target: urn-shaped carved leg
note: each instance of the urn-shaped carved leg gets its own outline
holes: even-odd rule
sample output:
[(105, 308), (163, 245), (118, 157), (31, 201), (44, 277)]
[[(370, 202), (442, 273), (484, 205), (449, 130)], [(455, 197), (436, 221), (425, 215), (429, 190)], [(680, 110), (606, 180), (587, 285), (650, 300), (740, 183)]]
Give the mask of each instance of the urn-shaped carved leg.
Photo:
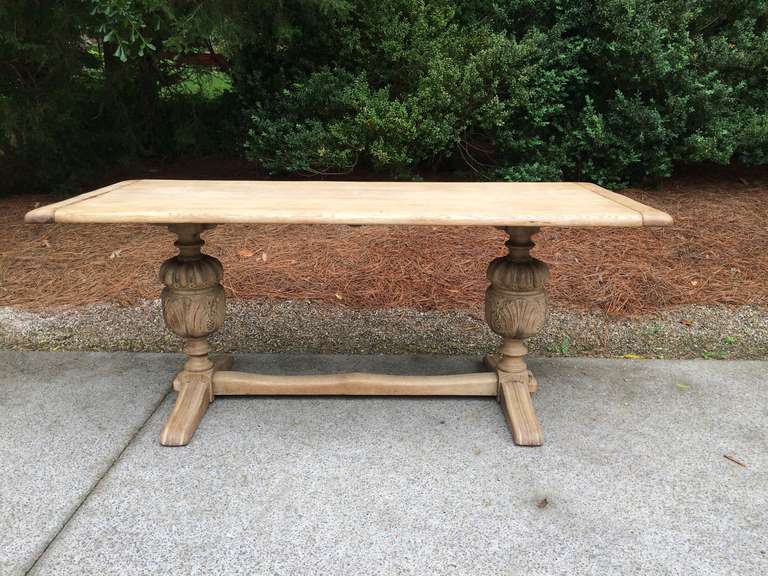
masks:
[(170, 230), (179, 236), (175, 244), (179, 250), (179, 254), (163, 263), (160, 272), (160, 279), (165, 286), (161, 296), (164, 320), (170, 330), (185, 339), (184, 352), (188, 356), (183, 369), (173, 381), (178, 394), (175, 406), (161, 434), (160, 443), (167, 446), (180, 446), (188, 443), (213, 397), (213, 371), (218, 368), (224, 368), (232, 361), (222, 360), (214, 361), (209, 356), (210, 347), (207, 338), (223, 325), (225, 310), (225, 296), (220, 281), (223, 275), (222, 265), (216, 258), (201, 253), (201, 248), (204, 243), (200, 236), (207, 226), (197, 224), (169, 225)]
[(530, 237), (539, 230), (533, 227), (515, 227), (506, 229), (510, 239), (506, 242), (508, 254), (492, 261), (488, 268), (487, 276), (491, 283), (486, 292), (485, 312), (486, 320), (493, 331), (503, 337), (500, 360), (486, 360), (496, 370), (499, 380), (498, 399), (504, 409), (515, 443), (521, 445), (541, 445), (543, 440), (541, 427), (533, 409), (530, 393), (537, 389), (537, 383), (524, 360), (527, 350), (523, 340), (536, 334), (544, 323), (546, 311), (546, 297), (544, 285), (548, 278), (548, 268), (545, 263), (530, 256), (530, 249), (534, 246)]

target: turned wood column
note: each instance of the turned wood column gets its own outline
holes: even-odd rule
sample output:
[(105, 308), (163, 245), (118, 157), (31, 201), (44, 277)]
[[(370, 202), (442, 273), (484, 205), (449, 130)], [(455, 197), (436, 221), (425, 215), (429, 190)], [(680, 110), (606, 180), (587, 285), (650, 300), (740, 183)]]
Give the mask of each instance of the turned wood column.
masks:
[(515, 443), (523, 445), (540, 445), (543, 439), (540, 425), (533, 410), (530, 393), (537, 389), (537, 382), (525, 363), (527, 348), (523, 341), (537, 333), (544, 324), (546, 312), (546, 295), (544, 287), (549, 275), (547, 264), (530, 256), (530, 250), (534, 245), (531, 238), (539, 229), (534, 227), (510, 227), (505, 229), (510, 238), (506, 243), (508, 254), (492, 260), (486, 273), (490, 284), (486, 292), (485, 311), (486, 320), (493, 331), (503, 337), (500, 360), (493, 363), (499, 379), (498, 399), (502, 403)]
[(160, 270), (160, 279), (165, 286), (161, 295), (163, 315), (167, 327), (185, 340), (184, 351), (187, 357), (183, 370), (177, 375), (174, 386), (178, 392), (176, 404), (161, 435), (161, 443), (165, 445), (182, 445), (187, 444), (209, 404), (213, 399), (213, 372), (216, 366), (209, 356), (210, 347), (207, 338), (222, 327), (225, 314), (225, 294), (220, 282), (223, 276), (223, 267), (218, 259), (200, 252), (204, 242), (199, 235), (210, 226), (196, 224), (169, 225), (169, 230), (179, 236), (175, 244), (180, 254), (165, 261)]

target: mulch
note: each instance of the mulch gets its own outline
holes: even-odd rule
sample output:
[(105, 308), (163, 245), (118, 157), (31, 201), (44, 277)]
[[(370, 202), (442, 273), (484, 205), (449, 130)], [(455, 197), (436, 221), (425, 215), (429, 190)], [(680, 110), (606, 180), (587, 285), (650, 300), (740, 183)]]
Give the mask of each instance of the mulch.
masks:
[[(687, 304), (768, 305), (768, 184), (734, 177), (698, 178), (694, 175), (665, 182), (662, 189), (628, 189), (621, 193), (671, 213), (675, 220), (673, 227), (640, 229), (613, 228), (597, 229), (546, 228), (537, 235), (534, 255), (550, 264), (552, 275), (549, 291), (553, 305), (569, 309), (600, 310), (614, 316), (639, 315)], [(504, 252), (504, 233), (487, 227), (339, 226), (271, 225), (257, 226), (225, 225), (205, 233), (206, 251), (221, 259), (225, 268), (225, 285), (229, 298), (326, 301), (357, 308), (409, 307), (424, 310), (462, 309), (481, 314), (487, 262)], [(102, 303), (133, 304), (158, 297), (160, 287), (157, 276), (160, 263), (174, 253), (172, 235), (159, 226), (54, 225), (36, 226), (23, 224), (23, 214), (35, 206), (57, 200), (49, 195), (0, 198), (0, 304), (38, 310)]]

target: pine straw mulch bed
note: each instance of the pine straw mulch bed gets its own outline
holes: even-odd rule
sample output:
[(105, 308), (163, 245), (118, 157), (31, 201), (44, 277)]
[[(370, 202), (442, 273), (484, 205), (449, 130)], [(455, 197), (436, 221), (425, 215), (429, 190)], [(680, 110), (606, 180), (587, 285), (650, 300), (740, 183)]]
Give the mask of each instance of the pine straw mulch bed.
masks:
[[(768, 304), (768, 187), (734, 179), (696, 180), (689, 178), (667, 182), (662, 190), (628, 189), (622, 193), (671, 213), (675, 220), (673, 227), (641, 229), (593, 229), (545, 228), (537, 237), (536, 255), (550, 264), (552, 275), (549, 291), (553, 305), (574, 309), (598, 309), (615, 316), (635, 315), (687, 304)], [(222, 260), (225, 268), (224, 285), (230, 298), (328, 301), (358, 308), (410, 307), (424, 310), (467, 309), (479, 315), (482, 306), (486, 264), (503, 251), (504, 233), (488, 227), (368, 227), (277, 225), (251, 226), (229, 225), (205, 233), (207, 251)], [(49, 197), (0, 198), (0, 304), (36, 310), (108, 302), (128, 305), (159, 296), (157, 274), (160, 263), (174, 253), (172, 235), (159, 226), (54, 225), (36, 226), (23, 224), (23, 214), (37, 204), (57, 200)]]

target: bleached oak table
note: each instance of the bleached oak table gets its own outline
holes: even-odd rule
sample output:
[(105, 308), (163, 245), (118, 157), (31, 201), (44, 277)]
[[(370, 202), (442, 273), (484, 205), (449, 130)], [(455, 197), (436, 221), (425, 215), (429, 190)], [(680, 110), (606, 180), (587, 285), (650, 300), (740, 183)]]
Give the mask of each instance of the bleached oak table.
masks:
[[(177, 235), (178, 255), (161, 264), (163, 316), (167, 327), (185, 340), (186, 362), (172, 383), (178, 397), (159, 439), (164, 446), (187, 445), (211, 401), (218, 395), (441, 395), (496, 396), (503, 408), (515, 442), (520, 445), (541, 445), (543, 433), (532, 404), (531, 393), (537, 390), (537, 381), (525, 364), (525, 339), (538, 333), (545, 319), (547, 264), (530, 256), (532, 235), (542, 226), (659, 226), (672, 224), (670, 215), (590, 183), (422, 183), (136, 180), (123, 182), (34, 210), (25, 215), (28, 223), (163, 224)], [(447, 376), (402, 376), (361, 373), (309, 376), (274, 376), (232, 371), (232, 355), (209, 356), (210, 348), (207, 338), (224, 325), (225, 295), (220, 282), (224, 271), (219, 260), (201, 252), (201, 233), (215, 225), (230, 223), (262, 224), (481, 225), (500, 227), (508, 232), (508, 254), (490, 262), (484, 314), (491, 329), (504, 338), (499, 361), (487, 356), (490, 372)]]

